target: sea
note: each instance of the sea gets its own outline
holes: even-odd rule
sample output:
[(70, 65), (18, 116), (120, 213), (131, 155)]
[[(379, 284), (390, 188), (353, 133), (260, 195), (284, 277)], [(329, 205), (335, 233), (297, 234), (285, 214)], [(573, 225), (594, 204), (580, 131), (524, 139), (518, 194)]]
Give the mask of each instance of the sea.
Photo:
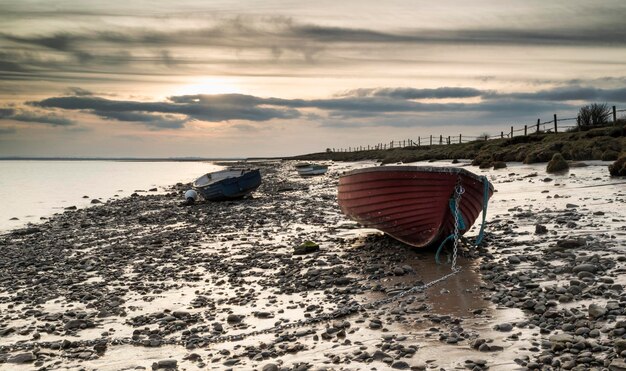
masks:
[(37, 223), (55, 213), (63, 212), (65, 208), (72, 206), (79, 208), (92, 207), (91, 200), (96, 198), (104, 202), (109, 199), (128, 196), (136, 191), (147, 191), (153, 188), (159, 189), (155, 193), (164, 192), (164, 187), (180, 182), (187, 183), (206, 173), (223, 168), (209, 161), (171, 161), (67, 160), (63, 161), (45, 160), (1, 160), (0, 165), (0, 233), (16, 228), (24, 227), (29, 223)]

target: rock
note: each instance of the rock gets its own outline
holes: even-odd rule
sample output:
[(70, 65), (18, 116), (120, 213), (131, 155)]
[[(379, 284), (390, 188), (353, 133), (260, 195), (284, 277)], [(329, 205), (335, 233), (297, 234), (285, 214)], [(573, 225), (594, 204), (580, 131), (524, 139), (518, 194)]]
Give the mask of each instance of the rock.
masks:
[(617, 352), (618, 354), (626, 350), (626, 339), (619, 339), (614, 341), (614, 346), (616, 350), (616, 354)]
[(618, 359), (616, 358), (610, 363), (609, 368), (610, 371), (626, 371), (626, 361), (625, 361), (622, 359)]
[(557, 242), (557, 246), (564, 249), (568, 249), (575, 248), (583, 246), (587, 245), (586, 244), (585, 240), (581, 239), (563, 239), (565, 240), (560, 240)]
[(600, 305), (594, 304), (590, 304), (588, 310), (589, 316), (594, 319), (601, 317), (607, 313), (606, 309), (599, 306)]
[(63, 209), (67, 210), (77, 210), (77, 207), (75, 206), (70, 206)]
[(9, 328), (1, 329), (0, 330), (0, 336), (6, 336), (14, 332), (15, 332), (15, 328), (11, 327), (7, 327)]
[(493, 168), (494, 170), (506, 168), (507, 166), (505, 162), (499, 161), (495, 161), (493, 164)]
[(549, 341), (552, 343), (560, 343), (573, 342), (576, 340), (575, 339), (573, 335), (565, 334), (557, 334), (549, 337)]
[(317, 243), (307, 240), (302, 244), (296, 247), (294, 247), (294, 250), (293, 255), (302, 255), (311, 253), (319, 251), (320, 249), (319, 245)]
[(38, 358), (31, 352), (25, 352), (27, 353), (22, 353), (15, 355), (11, 357), (6, 361), (9, 363), (13, 363), (18, 364), (29, 363), (34, 361)]
[(506, 332), (510, 331), (513, 329), (513, 325), (509, 323), (503, 323), (495, 326), (495, 329), (499, 331)]
[(570, 169), (568, 164), (560, 153), (555, 153), (552, 158), (547, 165), (546, 170), (547, 173), (561, 173), (566, 172)]
[(536, 224), (535, 227), (535, 234), (546, 234), (548, 231), (547, 227), (544, 227), (546, 226), (540, 224)]
[(153, 363), (152, 368), (153, 370), (162, 369), (173, 369), (177, 368), (177, 360), (171, 359), (167, 359), (165, 360), (161, 360), (156, 363)]
[(92, 199), (90, 203), (93, 204), (101, 204), (102, 202), (100, 200), (96, 199)]
[(397, 362), (393, 362), (391, 366), (394, 369), (407, 369), (411, 367), (406, 362), (402, 361), (395, 361)]
[(262, 367), (262, 371), (278, 371), (279, 369), (279, 368), (276, 364), (272, 363), (268, 363), (270, 364), (267, 364)]
[(243, 318), (243, 316), (241, 316), (234, 314), (229, 314), (227, 318), (227, 322), (232, 324), (236, 324), (241, 322)]
[(72, 330), (82, 328), (89, 328), (94, 327), (94, 323), (92, 321), (80, 319), (72, 319), (65, 324), (64, 328), (67, 330)]
[(622, 154), (612, 165), (609, 165), (609, 172), (611, 176), (626, 176), (626, 154)]
[(575, 273), (582, 272), (587, 272), (594, 273), (597, 271), (597, 267), (595, 265), (591, 264), (579, 264), (573, 268), (573, 272)]

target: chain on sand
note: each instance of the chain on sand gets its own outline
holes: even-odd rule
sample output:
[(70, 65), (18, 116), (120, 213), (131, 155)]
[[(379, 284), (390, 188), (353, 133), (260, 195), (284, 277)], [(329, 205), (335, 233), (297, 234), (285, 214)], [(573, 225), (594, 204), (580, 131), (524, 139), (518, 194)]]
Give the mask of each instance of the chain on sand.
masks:
[(459, 206), (462, 195), (465, 191), (460, 182), (460, 178), (458, 178), (455, 190), (455, 205), (454, 244), (451, 269), (452, 267), (452, 272), (425, 284), (419, 284), (389, 297), (365, 304), (356, 304), (346, 307), (338, 309), (332, 312), (294, 322), (277, 325), (266, 329), (253, 331), (240, 334), (219, 336), (208, 339), (208, 344), (237, 341), (250, 337), (266, 334), (277, 333), (290, 329), (312, 325), (323, 322), (339, 319), (347, 316), (362, 310), (374, 309), (379, 307), (399, 300), (408, 295), (422, 292), (431, 287), (455, 275), (461, 270), (456, 264), (459, 239)]
[(290, 329), (312, 325), (323, 322), (339, 319), (347, 316), (362, 310), (374, 309), (381, 306), (397, 301), (408, 295), (421, 292), (445, 280), (459, 272), (461, 268), (454, 267), (453, 271), (437, 279), (424, 284), (419, 284), (398, 293), (390, 297), (382, 299), (366, 304), (356, 304), (346, 307), (338, 309), (332, 312), (319, 315), (319, 316), (284, 324), (261, 330), (258, 330), (240, 334), (219, 336), (207, 339), (209, 344), (237, 341), (250, 337), (266, 334), (277, 333)]

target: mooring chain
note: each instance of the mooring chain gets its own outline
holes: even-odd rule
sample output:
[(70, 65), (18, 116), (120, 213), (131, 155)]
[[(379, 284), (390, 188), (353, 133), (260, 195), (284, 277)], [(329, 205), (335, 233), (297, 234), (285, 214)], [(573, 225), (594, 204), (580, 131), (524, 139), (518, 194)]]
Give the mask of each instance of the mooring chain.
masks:
[(355, 304), (345, 308), (341, 308), (329, 313), (322, 314), (318, 316), (290, 323), (278, 325), (262, 330), (257, 330), (246, 333), (231, 335), (226, 335), (214, 337), (207, 340), (209, 344), (234, 341), (238, 341), (253, 336), (274, 333), (278, 333), (285, 330), (338, 319), (345, 317), (361, 310), (373, 309), (396, 301), (410, 294), (421, 292), (441, 282), (458, 273), (460, 269), (455, 267), (452, 272), (425, 284), (419, 284), (398, 293), (388, 298), (381, 299), (367, 304)]
[(454, 237), (453, 252), (451, 268), (454, 272), (457, 268), (456, 263), (458, 250), (459, 238), (459, 218), (461, 217), (459, 208), (462, 196), (464, 194), (465, 190), (462, 185), (460, 176), (459, 178), (458, 176), (455, 188), (455, 199), (454, 222)]
[(242, 334), (218, 336), (208, 339), (208, 344), (241, 340), (245, 338), (264, 334), (277, 333), (285, 330), (338, 319), (362, 310), (373, 309), (397, 301), (408, 295), (423, 291), (439, 283), (460, 272), (461, 268), (456, 265), (459, 240), (459, 226), (460, 212), (459, 207), (462, 196), (465, 191), (462, 185), (460, 176), (458, 177), (455, 187), (454, 234), (454, 244), (451, 268), (452, 272), (425, 284), (418, 284), (389, 297), (365, 304), (356, 304), (314, 317), (290, 323), (277, 325), (263, 330), (257, 330)]

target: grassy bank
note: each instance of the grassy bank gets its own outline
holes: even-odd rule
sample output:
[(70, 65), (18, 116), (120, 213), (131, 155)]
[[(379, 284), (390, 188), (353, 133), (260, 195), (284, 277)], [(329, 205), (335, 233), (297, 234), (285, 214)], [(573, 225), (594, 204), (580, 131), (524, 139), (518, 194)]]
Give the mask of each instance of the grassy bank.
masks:
[(619, 120), (616, 125), (581, 131), (558, 133), (542, 133), (503, 139), (482, 140), (459, 144), (397, 148), (382, 150), (368, 150), (348, 152), (321, 152), (292, 157), (296, 160), (317, 161), (325, 160), (344, 161), (379, 160), (383, 163), (409, 162), (448, 159), (472, 159), (474, 164), (483, 167), (489, 167), (498, 162), (518, 161), (526, 163), (548, 162), (556, 152), (561, 153), (566, 160), (616, 160), (622, 152), (626, 152), (626, 120)]

